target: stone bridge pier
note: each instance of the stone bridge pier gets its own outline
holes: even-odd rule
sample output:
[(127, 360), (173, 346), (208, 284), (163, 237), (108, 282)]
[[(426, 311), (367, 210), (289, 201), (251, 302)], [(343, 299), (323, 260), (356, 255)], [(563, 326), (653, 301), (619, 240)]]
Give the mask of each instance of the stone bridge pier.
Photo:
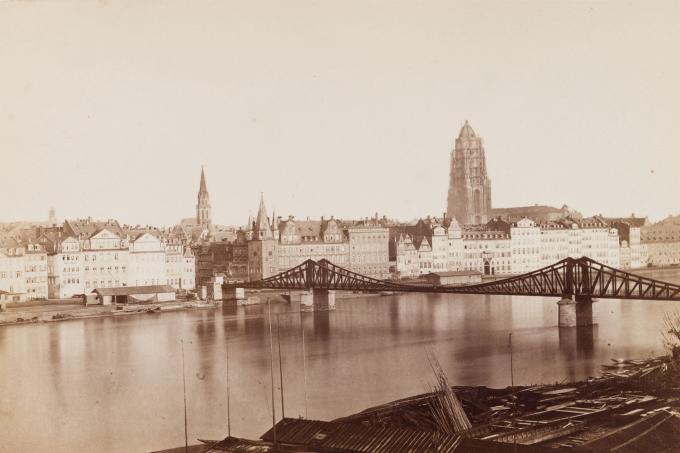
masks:
[(311, 290), (300, 292), (300, 311), (314, 311), (331, 310), (335, 309), (335, 290), (319, 289), (313, 289)]
[(558, 303), (558, 323), (559, 327), (568, 327), (593, 326), (592, 302), (593, 303), (592, 297), (588, 296), (564, 296)]

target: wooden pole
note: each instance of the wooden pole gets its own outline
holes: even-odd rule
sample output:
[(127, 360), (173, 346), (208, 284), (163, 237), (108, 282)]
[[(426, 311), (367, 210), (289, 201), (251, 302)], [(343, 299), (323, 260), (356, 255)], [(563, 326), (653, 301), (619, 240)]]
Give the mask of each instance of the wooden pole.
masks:
[(269, 323), (270, 345), (270, 370), (271, 392), (272, 416), (274, 448), (276, 450), (277, 443), (276, 428), (275, 401), (274, 378), (273, 339), (272, 329), (271, 314), (271, 305), (268, 299), (268, 319)]
[(228, 337), (226, 337), (225, 345), (226, 349), (226, 373), (227, 395), (227, 420), (228, 436), (231, 437), (230, 422), (230, 386), (229, 363), (229, 350)]
[(305, 333), (303, 321), (303, 314), (301, 311), (300, 316), (300, 323), (302, 342), (302, 348), (303, 370), (304, 386), (305, 408), (305, 419), (309, 418), (308, 417), (308, 404), (307, 381), (306, 358), (305, 337)]
[(512, 339), (512, 333), (509, 333), (509, 344), (508, 342), (510, 353), (510, 365), (511, 385), (511, 389), (514, 389), (514, 379), (513, 364), (513, 360)]
[(279, 313), (276, 314), (277, 328), (277, 333), (278, 353), (279, 363), (280, 379), (281, 401), (282, 408), (281, 413), (283, 419), (285, 418), (284, 401), (284, 388), (282, 366), (281, 346), (280, 335), (280, 318)]
[(184, 423), (185, 445), (185, 453), (189, 452), (188, 451), (188, 441), (187, 418), (187, 414), (186, 391), (185, 367), (185, 366), (183, 339), (181, 341), (182, 367), (183, 387), (184, 409)]

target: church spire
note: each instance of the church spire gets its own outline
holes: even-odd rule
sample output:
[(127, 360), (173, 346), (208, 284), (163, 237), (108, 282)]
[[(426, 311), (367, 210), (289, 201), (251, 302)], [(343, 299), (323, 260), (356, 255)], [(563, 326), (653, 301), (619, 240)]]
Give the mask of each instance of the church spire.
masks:
[(201, 176), (200, 181), (199, 194), (206, 193), (207, 193), (207, 187), (205, 179), (204, 170), (203, 166), (201, 166)]
[(268, 218), (264, 201), (263, 193), (261, 193), (261, 197), (258, 212), (256, 218), (254, 230), (254, 239), (273, 239), (273, 234), (271, 228), (268, 221)]
[(197, 198), (196, 213), (196, 220), (197, 224), (209, 230), (211, 226), (211, 207), (209, 199), (203, 166), (201, 168), (201, 174), (199, 190)]

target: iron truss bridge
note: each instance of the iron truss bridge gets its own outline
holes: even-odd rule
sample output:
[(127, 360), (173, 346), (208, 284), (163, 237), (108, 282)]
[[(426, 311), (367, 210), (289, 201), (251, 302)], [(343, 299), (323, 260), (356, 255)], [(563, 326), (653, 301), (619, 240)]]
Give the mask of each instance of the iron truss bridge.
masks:
[(456, 286), (445, 286), (421, 284), (406, 284), (376, 279), (359, 274), (338, 266), (326, 260), (315, 261), (309, 260), (286, 271), (262, 280), (236, 284), (224, 285), (228, 287), (292, 290), (311, 290), (316, 289), (327, 290), (375, 292), (379, 291), (506, 295), (519, 295), (557, 297), (572, 297), (585, 299), (601, 298), (656, 300), (680, 300), (680, 285), (664, 282), (641, 276), (601, 264), (587, 257), (581, 258), (566, 258), (551, 265), (528, 273), (486, 283)]

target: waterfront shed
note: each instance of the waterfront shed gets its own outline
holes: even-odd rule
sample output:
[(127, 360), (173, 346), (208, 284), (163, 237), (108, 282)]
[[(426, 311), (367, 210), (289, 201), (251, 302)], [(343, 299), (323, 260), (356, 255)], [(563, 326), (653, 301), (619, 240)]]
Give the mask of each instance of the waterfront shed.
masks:
[(118, 304), (149, 303), (166, 302), (175, 300), (175, 291), (173, 287), (169, 285), (151, 285), (149, 286), (128, 286), (108, 288), (96, 288), (91, 292), (96, 294), (98, 301), (104, 305)]
[(481, 283), (482, 273), (478, 271), (470, 270), (464, 271), (452, 271), (431, 273), (424, 276), (425, 278), (431, 285), (452, 286), (467, 285)]

